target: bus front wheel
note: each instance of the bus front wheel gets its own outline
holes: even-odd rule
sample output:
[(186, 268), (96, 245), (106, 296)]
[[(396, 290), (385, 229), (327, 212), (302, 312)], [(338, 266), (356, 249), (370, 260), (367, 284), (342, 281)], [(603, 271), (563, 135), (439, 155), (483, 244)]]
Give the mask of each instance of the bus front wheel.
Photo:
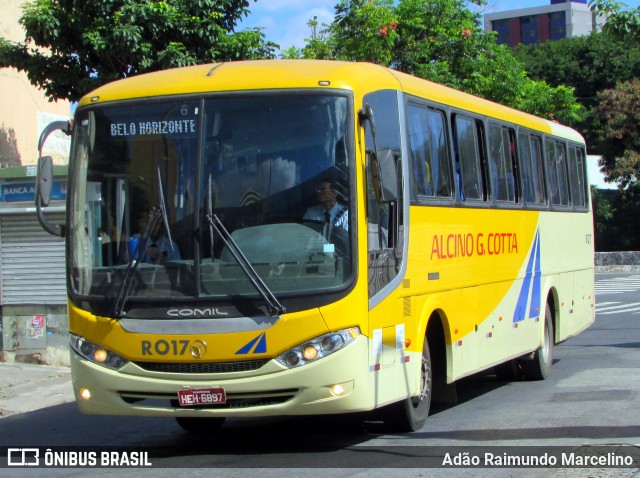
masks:
[(547, 304), (545, 310), (544, 337), (543, 344), (534, 354), (533, 359), (526, 359), (521, 361), (522, 370), (526, 378), (530, 380), (543, 380), (549, 377), (551, 370), (551, 366), (553, 362), (553, 356), (554, 334), (551, 308)]
[(420, 376), (420, 390), (417, 396), (408, 398), (393, 404), (386, 407), (384, 415), (384, 422), (387, 429), (398, 432), (406, 432), (415, 431), (421, 429), (427, 420), (429, 413), (432, 392), (433, 376), (432, 364), (430, 355), (428, 342), (425, 337), (421, 359)]

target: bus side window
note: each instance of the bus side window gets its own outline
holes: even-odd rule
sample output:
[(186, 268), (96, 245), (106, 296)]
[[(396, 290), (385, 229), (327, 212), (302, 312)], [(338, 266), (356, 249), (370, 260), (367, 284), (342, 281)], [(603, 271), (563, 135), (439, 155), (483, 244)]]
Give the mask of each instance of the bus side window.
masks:
[(546, 141), (545, 145), (546, 153), (546, 167), (549, 190), (549, 197), (551, 205), (556, 205), (560, 204), (560, 198), (557, 171), (557, 164), (555, 155), (556, 153), (555, 146), (553, 141)]
[(570, 146), (569, 151), (569, 169), (570, 189), (572, 202), (575, 207), (582, 208), (587, 207), (586, 200), (587, 195), (586, 191), (585, 157), (582, 149), (574, 146)]
[(411, 173), (410, 177), (411, 189), (411, 196), (412, 200), (416, 200), (420, 196), (433, 196), (431, 176), (432, 172), (431, 164), (432, 160), (431, 155), (431, 148), (427, 120), (426, 108), (420, 107), (409, 103), (407, 110), (409, 142), (409, 150), (411, 162)]
[(489, 201), (489, 184), (487, 160), (486, 135), (483, 121), (475, 120), (477, 139), (478, 156), (480, 163), (479, 167), (481, 178), (481, 193), (483, 201)]
[(411, 104), (407, 107), (409, 142), (409, 149), (411, 161), (411, 194), (412, 200), (416, 200), (419, 196), (436, 197), (452, 197), (451, 177), (444, 116), (440, 111)]
[(523, 197), (526, 203), (535, 203), (535, 188), (530, 139), (528, 134), (520, 132), (518, 136), (518, 149), (519, 169), (521, 177)]
[(551, 204), (556, 205), (569, 206), (569, 196), (567, 172), (566, 150), (564, 144), (553, 140), (548, 139), (546, 142), (546, 150), (547, 156), (546, 161), (549, 187)]
[(437, 197), (451, 197), (453, 192), (451, 181), (451, 177), (449, 153), (445, 122), (445, 116), (442, 111), (430, 109), (428, 113), (429, 121), (429, 129), (431, 140), (430, 145), (432, 149), (433, 167), (432, 166), (433, 188)]
[(570, 204), (569, 190), (567, 156), (565, 143), (556, 142), (555, 146), (556, 150), (557, 165), (558, 169), (559, 187), (561, 200), (561, 204), (566, 206)]
[(455, 138), (457, 149), (457, 155), (456, 160), (460, 169), (461, 191), (461, 196), (463, 200), (483, 200), (484, 196), (483, 189), (483, 177), (480, 153), (481, 148), (478, 136), (478, 132), (474, 119), (456, 114), (455, 121)]
[(489, 129), (489, 169), (491, 177), (491, 197), (498, 201), (516, 202), (516, 192), (512, 156), (512, 143), (510, 137), (508, 128), (494, 124), (490, 124)]
[(543, 158), (541, 138), (530, 134), (531, 169), (532, 173), (534, 201), (537, 204), (544, 204), (546, 201), (546, 193), (544, 175)]
[(514, 193), (514, 201), (518, 203), (522, 202), (522, 198), (521, 185), (519, 179), (519, 173), (518, 169), (515, 132), (513, 128), (508, 128), (509, 154), (509, 162), (510, 160), (512, 170), (510, 179), (513, 183)]

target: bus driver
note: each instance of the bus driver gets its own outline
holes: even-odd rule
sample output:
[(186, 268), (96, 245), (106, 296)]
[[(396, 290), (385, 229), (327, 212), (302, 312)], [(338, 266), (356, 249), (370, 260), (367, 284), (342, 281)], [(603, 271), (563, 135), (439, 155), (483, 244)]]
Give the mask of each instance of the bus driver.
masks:
[(317, 222), (322, 224), (322, 235), (330, 242), (334, 242), (329, 240), (334, 232), (340, 231), (344, 233), (348, 232), (348, 210), (346, 206), (338, 202), (338, 193), (335, 182), (330, 179), (322, 179), (319, 183), (316, 189), (316, 198), (320, 204), (310, 207), (304, 214), (303, 221)]

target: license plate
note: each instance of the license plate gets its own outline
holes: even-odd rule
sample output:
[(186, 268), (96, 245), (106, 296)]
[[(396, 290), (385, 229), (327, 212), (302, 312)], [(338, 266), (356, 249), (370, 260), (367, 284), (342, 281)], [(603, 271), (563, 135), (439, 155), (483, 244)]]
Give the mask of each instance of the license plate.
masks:
[(183, 407), (204, 406), (222, 404), (226, 404), (226, 395), (223, 388), (214, 388), (212, 389), (190, 389), (180, 390), (178, 393), (179, 405)]

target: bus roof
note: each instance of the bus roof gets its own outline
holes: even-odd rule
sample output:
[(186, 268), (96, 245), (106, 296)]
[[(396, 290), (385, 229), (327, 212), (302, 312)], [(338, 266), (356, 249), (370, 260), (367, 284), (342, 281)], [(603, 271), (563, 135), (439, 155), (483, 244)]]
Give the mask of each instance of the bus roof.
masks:
[(143, 74), (101, 86), (81, 99), (78, 106), (129, 99), (220, 91), (236, 91), (321, 88), (344, 89), (363, 94), (370, 91), (389, 89), (400, 90), (441, 104), (455, 107), (486, 116), (514, 123), (540, 131), (557, 135), (578, 142), (585, 142), (580, 134), (568, 127), (441, 85), (374, 64), (320, 60), (254, 60), (190, 66)]

